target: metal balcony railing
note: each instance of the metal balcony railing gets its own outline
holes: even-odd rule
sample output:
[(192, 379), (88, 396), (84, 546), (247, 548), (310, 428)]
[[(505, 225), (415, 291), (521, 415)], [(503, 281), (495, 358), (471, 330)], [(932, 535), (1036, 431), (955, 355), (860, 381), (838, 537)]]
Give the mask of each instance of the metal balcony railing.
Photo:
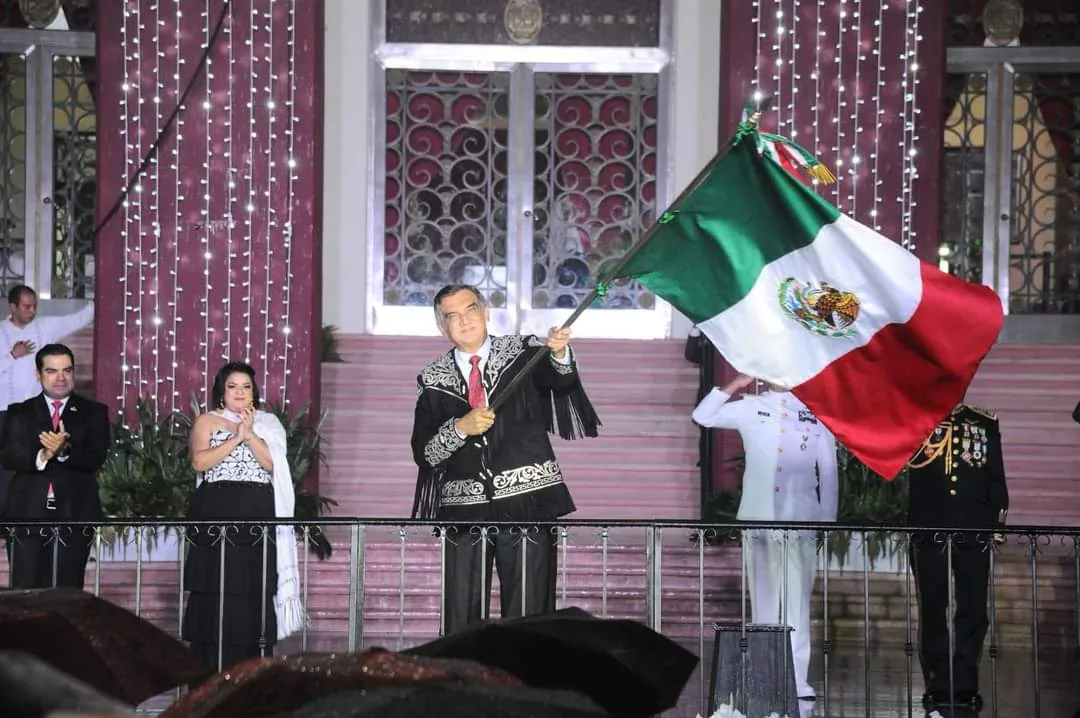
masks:
[[(552, 531), (558, 552), (557, 606), (578, 606), (599, 616), (636, 619), (682, 643), (700, 657), (700, 668), (687, 686), (676, 715), (709, 714), (715, 623), (752, 626), (743, 545), (750, 536), (769, 535), (791, 550), (814, 541), (817, 566), (811, 609), (810, 683), (817, 693), (812, 715), (845, 716), (927, 715), (921, 703), (925, 685), (919, 663), (919, 588), (909, 569), (913, 541), (943, 554), (950, 571), (974, 551), (988, 563), (989, 585), (986, 601), (988, 621), (978, 676), (984, 716), (1068, 716), (1080, 706), (1075, 680), (1080, 644), (1080, 529), (1018, 525), (999, 532), (903, 526), (776, 523), (709, 524), (697, 522), (578, 521), (523, 527), (497, 523), (473, 526), (443, 525), (397, 519), (325, 518), (314, 524), (296, 524), (302, 597), (310, 619), (302, 631), (273, 647), (276, 654), (298, 651), (358, 651), (375, 645), (401, 650), (439, 636), (444, 582), (442, 559), (447, 541), (479, 541), (507, 531), (527, 544), (543, 533)], [(279, 521), (257, 522), (172, 521), (105, 521), (95, 524), (5, 523), (9, 543), (44, 541), (55, 557), (77, 537), (90, 539), (91, 555), (85, 589), (124, 606), (179, 636), (186, 602), (185, 563), (193, 541), (219, 545), (223, 573), (233, 544), (256, 545), (268, 556)], [(971, 587), (963, 581), (944, 586), (950, 606)], [(949, 650), (956, 646), (955, 621), (946, 620)], [(6, 558), (0, 559), (0, 581), (6, 582), (12, 568)], [(333, 546), (329, 558), (316, 556), (316, 544)]]

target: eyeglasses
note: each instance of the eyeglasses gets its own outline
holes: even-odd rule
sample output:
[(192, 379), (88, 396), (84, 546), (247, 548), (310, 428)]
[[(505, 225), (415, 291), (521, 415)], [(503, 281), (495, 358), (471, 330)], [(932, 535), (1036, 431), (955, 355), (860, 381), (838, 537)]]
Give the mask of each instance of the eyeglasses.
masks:
[(443, 315), (443, 321), (447, 324), (458, 324), (464, 322), (465, 320), (474, 318), (482, 312), (482, 308), (478, 303), (474, 303), (466, 307), (462, 313), (454, 312), (448, 313)]

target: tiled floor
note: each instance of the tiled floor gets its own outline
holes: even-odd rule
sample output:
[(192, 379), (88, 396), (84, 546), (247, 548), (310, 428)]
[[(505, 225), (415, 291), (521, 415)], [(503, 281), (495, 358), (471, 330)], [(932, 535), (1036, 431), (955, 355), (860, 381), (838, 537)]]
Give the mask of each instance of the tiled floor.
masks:
[[(923, 686), (917, 658), (912, 657), (910, 666), (902, 646), (881, 646), (866, 652), (861, 645), (835, 647), (830, 659), (827, 686), (821, 656), (815, 655), (812, 662), (810, 682), (818, 694), (817, 701), (802, 705), (801, 718), (923, 718), (926, 714), (921, 705)], [(1080, 663), (1072, 651), (1044, 652), (1037, 663), (1030, 652), (1013, 650), (1000, 652), (996, 664), (986, 656), (980, 674), (984, 704), (978, 718), (1071, 718), (1080, 707)], [(663, 718), (694, 718), (708, 707), (701, 702), (707, 694), (712, 647), (710, 642), (706, 646), (705, 659), (687, 686), (678, 706)], [(1038, 692), (1035, 680), (1036, 668), (1038, 672)], [(699, 647), (695, 644), (691, 648), (696, 654)], [(941, 718), (954, 718), (945, 712)]]

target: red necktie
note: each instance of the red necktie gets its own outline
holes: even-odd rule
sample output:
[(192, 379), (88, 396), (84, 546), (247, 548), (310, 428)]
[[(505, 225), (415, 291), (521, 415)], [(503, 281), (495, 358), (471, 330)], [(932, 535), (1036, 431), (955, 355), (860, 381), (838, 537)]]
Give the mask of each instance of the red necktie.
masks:
[(476, 355), (470, 357), (470, 362), (472, 367), (469, 378), (468, 398), (470, 407), (474, 409), (486, 406), (486, 400), (479, 367), (480, 357)]
[[(55, 400), (51, 402), (53, 409), (51, 416), (51, 420), (53, 431), (57, 431), (59, 428), (61, 413), (61, 409), (63, 402), (59, 400)], [(46, 509), (51, 510), (56, 510), (54, 487), (50, 481), (47, 488), (46, 505)]]

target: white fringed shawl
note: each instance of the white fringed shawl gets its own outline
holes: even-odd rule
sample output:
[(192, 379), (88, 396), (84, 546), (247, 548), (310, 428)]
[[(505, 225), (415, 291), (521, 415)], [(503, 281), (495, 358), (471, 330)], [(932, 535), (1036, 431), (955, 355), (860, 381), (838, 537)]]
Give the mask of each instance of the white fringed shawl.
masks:
[[(300, 599), (300, 584), (298, 566), (298, 557), (294, 526), (283, 524), (276, 526), (277, 589), (274, 598), (274, 607), (277, 620), (277, 639), (281, 640), (300, 630), (306, 621), (305, 611)], [(254, 434), (266, 443), (273, 461), (272, 482), (276, 518), (295, 518), (295, 492), (288, 461), (285, 429), (273, 413), (257, 410), (253, 427)], [(238, 423), (241, 417), (227, 410), (222, 415), (227, 419)]]

